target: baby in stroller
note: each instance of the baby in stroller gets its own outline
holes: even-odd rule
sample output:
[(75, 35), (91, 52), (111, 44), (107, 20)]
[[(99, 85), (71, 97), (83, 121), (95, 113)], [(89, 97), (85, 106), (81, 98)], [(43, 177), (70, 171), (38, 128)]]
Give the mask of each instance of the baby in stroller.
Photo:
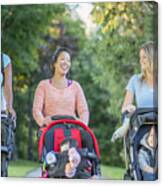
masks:
[(39, 158), (42, 164), (42, 178), (79, 178), (83, 179), (99, 177), (101, 173), (100, 172), (100, 166), (99, 164), (100, 160), (100, 156), (97, 142), (95, 137), (93, 133), (90, 128), (80, 121), (76, 120), (71, 117), (67, 116), (56, 117), (52, 117), (54, 121), (41, 131), (41, 134), (39, 140)]
[(157, 139), (156, 128), (153, 126), (152, 126), (149, 132), (143, 136), (142, 140), (140, 142), (141, 147), (140, 147), (138, 155), (138, 160), (140, 168), (142, 172), (143, 180), (152, 181), (157, 179), (157, 166), (158, 168), (157, 161)]
[(120, 137), (124, 137), (124, 148), (125, 156), (126, 168), (126, 172), (124, 176), (124, 179), (131, 180), (149, 180), (147, 181), (156, 180), (157, 178), (157, 171), (158, 167), (157, 162), (157, 123), (158, 125), (157, 116), (157, 108), (139, 108), (132, 114), (130, 116), (129, 120), (126, 122), (128, 126), (125, 130), (126, 130), (124, 134), (119, 136), (119, 132), (122, 132), (121, 128), (125, 129), (123, 127), (123, 126), (115, 132), (114, 133), (112, 137), (112, 141)]

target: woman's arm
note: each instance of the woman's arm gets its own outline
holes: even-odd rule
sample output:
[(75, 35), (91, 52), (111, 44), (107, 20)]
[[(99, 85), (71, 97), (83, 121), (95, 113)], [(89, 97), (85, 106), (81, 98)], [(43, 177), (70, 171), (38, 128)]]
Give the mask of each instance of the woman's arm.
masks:
[(44, 119), (43, 113), (44, 97), (45, 97), (44, 88), (44, 84), (41, 82), (40, 82), (36, 89), (34, 97), (33, 106), (33, 116), (37, 123), (40, 127), (43, 125), (44, 121), (45, 117)]
[(16, 114), (13, 108), (13, 96), (12, 81), (12, 67), (11, 63), (9, 64), (8, 64), (6, 68), (4, 70), (4, 77), (5, 75), (4, 80), (5, 78), (4, 85), (4, 92), (6, 103), (7, 110), (12, 116), (14, 119), (16, 116)]
[(76, 105), (77, 112), (79, 116), (79, 117), (84, 123), (88, 125), (89, 121), (89, 111), (86, 99), (83, 91), (80, 85), (78, 83), (77, 85), (77, 90)]
[(132, 112), (135, 110), (135, 106), (133, 104), (134, 96), (132, 92), (128, 90), (127, 90), (124, 100), (121, 111), (123, 114), (125, 111)]

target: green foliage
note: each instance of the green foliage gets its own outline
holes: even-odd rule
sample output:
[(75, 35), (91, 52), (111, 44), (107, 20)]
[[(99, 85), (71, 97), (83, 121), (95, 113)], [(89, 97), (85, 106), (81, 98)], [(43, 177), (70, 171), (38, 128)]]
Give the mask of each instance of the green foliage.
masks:
[(105, 86), (102, 86), (96, 82), (94, 77), (98, 70), (98, 69), (94, 63), (93, 58), (94, 53), (93, 52), (90, 48), (92, 48), (87, 44), (89, 46), (85, 46), (83, 50), (80, 51), (80, 54), (78, 58), (73, 62), (72, 71), (73, 79), (77, 80), (82, 86), (84, 90), (87, 99), (90, 112), (90, 127), (94, 132), (98, 140), (99, 146), (101, 153), (101, 160), (107, 163), (111, 161), (109, 159), (113, 157), (108, 155), (112, 152), (111, 151), (110, 145), (112, 146), (110, 142), (111, 136), (115, 128), (117, 121), (117, 119), (107, 111), (108, 108), (110, 104), (109, 92)]
[[(122, 165), (123, 158), (122, 143), (118, 142), (113, 144), (109, 142), (110, 137), (117, 126), (120, 125), (121, 119), (121, 108), (125, 93), (125, 87), (131, 76), (135, 73), (140, 73), (139, 64), (139, 48), (141, 44), (149, 40), (153, 40), (156, 41), (157, 29), (157, 21), (155, 24), (154, 20), (156, 15), (156, 11), (157, 5), (153, 2), (126, 2), (122, 3), (119, 2), (115, 3), (96, 3), (92, 12), (92, 16), (94, 20), (98, 26), (98, 31), (96, 35), (92, 40), (92, 45), (93, 51), (92, 56), (92, 60), (94, 64), (98, 70), (93, 76), (93, 80), (99, 84), (108, 92), (109, 103), (106, 109), (106, 114), (112, 116), (111, 118), (116, 118), (111, 122), (105, 122), (102, 128), (102, 133), (99, 137), (99, 141), (104, 157), (104, 161), (112, 165)], [(103, 149), (101, 144), (105, 146)], [(108, 152), (108, 157), (106, 155)]]
[[(13, 58), (16, 65), (16, 74), (23, 71), (26, 75), (30, 71), (34, 71), (37, 67), (37, 63), (35, 63), (38, 57), (37, 49), (41, 43), (43, 35), (47, 31), (48, 25), (52, 22), (50, 22), (54, 16), (63, 11), (64, 11), (64, 6), (62, 5), (19, 5), (7, 6), (3, 5), (2, 8), (2, 31), (3, 35), (2, 40), (2, 50), (7, 51), (9, 55)], [(24, 65), (28, 66), (28, 68), (24, 68)], [(22, 50), (23, 47), (23, 52)]]
[(96, 3), (92, 15), (94, 19), (99, 26), (99, 30), (97, 36), (94, 59), (95, 62), (100, 69), (100, 73), (95, 76), (98, 82), (106, 86), (111, 96), (111, 101), (110, 112), (118, 117), (122, 103), (124, 95), (125, 87), (128, 81), (132, 74), (140, 72), (139, 65), (139, 48), (142, 43), (149, 40), (153, 40), (156, 32), (156, 27), (150, 26), (153, 22), (154, 16), (155, 11), (153, 11), (156, 6), (156, 4), (152, 2), (126, 2), (122, 3), (102, 3), (104, 4)]
[[(38, 73), (40, 71), (38, 61), (38, 49), (43, 42), (44, 42), (43, 37), (45, 33), (47, 33), (49, 26), (54, 18), (64, 13), (65, 9), (63, 3), (58, 5), (14, 5), (10, 6), (4, 5), (2, 7), (2, 31), (3, 35), (2, 40), (2, 51), (6, 53), (11, 57), (13, 65), (13, 84), (15, 96), (14, 106), (16, 110), (17, 114), (17, 122), (16, 143), (18, 147), (18, 154), (22, 157), (27, 157), (27, 143), (29, 136), (29, 130), (34, 123), (32, 116), (32, 108), (33, 96), (35, 88), (39, 78)], [(33, 133), (32, 137), (35, 138)]]
[(107, 2), (103, 3), (93, 3), (92, 17), (97, 27), (89, 37), (85, 34), (85, 27), (82, 21), (77, 18), (72, 16), (72, 11), (66, 4), (36, 5), (14, 5), (10, 6), (2, 5), (2, 50), (11, 56), (13, 63), (13, 67), (14, 104), (17, 114), (17, 122), (16, 141), (19, 158), (26, 158), (37, 159), (37, 139), (36, 134), (37, 128), (32, 116), (32, 105), (35, 88), (40, 80), (50, 76), (50, 72), (49, 67), (53, 53), (58, 46), (69, 46), (73, 54), (71, 75), (70, 78), (78, 81), (83, 87), (90, 111), (90, 127), (94, 132), (98, 140), (101, 154), (101, 162), (107, 164), (115, 166), (124, 166), (122, 142), (111, 143), (110, 140), (113, 132), (121, 124), (121, 107), (124, 97), (125, 91), (125, 87), (130, 77), (135, 73), (139, 73), (139, 48), (141, 44), (149, 40), (157, 41), (157, 22), (154, 20), (158, 17), (156, 13), (157, 5), (153, 2), (118, 2), (116, 3)]

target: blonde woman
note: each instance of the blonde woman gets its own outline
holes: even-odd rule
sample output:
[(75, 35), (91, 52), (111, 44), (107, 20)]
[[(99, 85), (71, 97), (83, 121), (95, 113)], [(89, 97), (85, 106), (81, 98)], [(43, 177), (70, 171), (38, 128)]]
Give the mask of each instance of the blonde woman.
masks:
[(141, 73), (132, 76), (126, 88), (127, 91), (126, 94), (122, 108), (122, 113), (126, 111), (127, 110), (128, 112), (132, 112), (135, 110), (134, 99), (135, 98), (136, 107), (138, 108), (151, 107), (157, 107), (157, 73), (156, 69), (157, 65), (157, 53), (155, 44), (152, 42), (148, 42), (144, 44), (143, 44), (140, 49), (140, 59)]
[[(142, 73), (133, 75), (129, 81), (126, 88), (126, 93), (121, 111), (123, 113), (126, 111), (130, 112), (128, 113), (132, 113), (134, 112), (136, 108), (150, 108), (157, 107), (157, 51), (156, 46), (153, 41), (149, 41), (141, 46), (140, 49), (139, 55), (140, 61), (141, 72)], [(126, 123), (126, 124), (121, 127), (116, 131), (114, 133), (112, 137), (112, 141), (113, 141), (118, 138), (123, 137), (127, 131), (129, 126), (129, 122)]]

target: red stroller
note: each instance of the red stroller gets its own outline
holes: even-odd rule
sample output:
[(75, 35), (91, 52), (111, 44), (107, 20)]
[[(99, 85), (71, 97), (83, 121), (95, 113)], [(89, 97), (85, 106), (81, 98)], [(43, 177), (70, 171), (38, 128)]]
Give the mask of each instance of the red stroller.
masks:
[(72, 147), (76, 148), (81, 157), (81, 162), (77, 168), (76, 172), (72, 178), (86, 179), (95, 176), (101, 176), (100, 165), (100, 154), (98, 144), (95, 136), (91, 129), (82, 122), (70, 116), (53, 116), (52, 118), (53, 122), (48, 125), (47, 127), (40, 129), (38, 133), (39, 139), (38, 147), (39, 159), (42, 165), (42, 178), (67, 178), (64, 171), (66, 163), (70, 162), (69, 161), (68, 156), (68, 149)]

